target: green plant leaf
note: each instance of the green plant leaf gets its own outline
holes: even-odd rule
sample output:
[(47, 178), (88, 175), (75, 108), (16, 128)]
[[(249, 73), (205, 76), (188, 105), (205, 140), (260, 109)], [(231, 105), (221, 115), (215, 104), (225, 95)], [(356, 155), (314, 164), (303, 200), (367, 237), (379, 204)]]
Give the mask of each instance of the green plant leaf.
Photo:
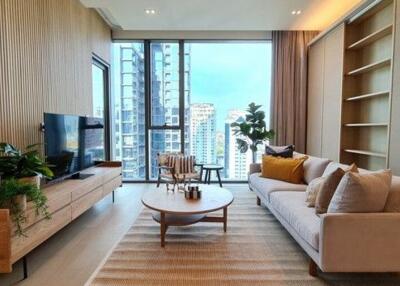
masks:
[(238, 138), (237, 137), (236, 141), (238, 145), (238, 147), (241, 153), (246, 153), (249, 147), (247, 142), (245, 140)]
[(39, 188), (35, 185), (29, 183), (21, 182), (13, 178), (10, 179), (2, 180), (0, 187), (0, 208), (6, 208), (10, 210), (11, 219), (16, 227), (16, 233), (18, 236), (25, 235), (22, 225), (26, 220), (25, 211), (21, 209), (19, 205), (15, 202), (14, 198), (19, 195), (25, 195), (28, 201), (32, 201), (37, 215), (42, 215), (46, 218), (50, 218), (47, 205), (46, 206), (47, 198)]

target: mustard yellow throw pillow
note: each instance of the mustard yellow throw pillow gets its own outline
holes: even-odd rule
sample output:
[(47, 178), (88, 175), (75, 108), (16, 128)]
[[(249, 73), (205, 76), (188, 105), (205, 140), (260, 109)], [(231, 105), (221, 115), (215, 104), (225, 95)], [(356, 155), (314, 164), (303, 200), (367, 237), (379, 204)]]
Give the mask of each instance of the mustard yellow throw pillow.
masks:
[(303, 183), (304, 170), (303, 167), (304, 162), (309, 158), (306, 156), (298, 158), (289, 158), (275, 157), (267, 155), (264, 155), (262, 159), (262, 172), (261, 176), (267, 178), (285, 181), (290, 183), (299, 184)]

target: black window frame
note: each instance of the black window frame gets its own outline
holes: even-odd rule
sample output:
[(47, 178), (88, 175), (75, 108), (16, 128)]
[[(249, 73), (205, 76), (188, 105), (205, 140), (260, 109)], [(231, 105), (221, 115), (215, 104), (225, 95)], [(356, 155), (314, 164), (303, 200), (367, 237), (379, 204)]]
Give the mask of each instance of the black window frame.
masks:
[[(110, 89), (111, 85), (110, 78), (111, 80), (110, 67), (111, 67), (109, 63), (103, 59), (98, 55), (92, 52), (92, 58), (91, 67), (94, 65), (102, 70), (103, 70), (104, 94), (104, 120), (105, 152), (105, 160), (110, 162), (111, 158), (111, 124), (110, 120), (111, 120), (110, 116), (111, 108), (111, 93)], [(93, 91), (92, 94), (93, 97)]]

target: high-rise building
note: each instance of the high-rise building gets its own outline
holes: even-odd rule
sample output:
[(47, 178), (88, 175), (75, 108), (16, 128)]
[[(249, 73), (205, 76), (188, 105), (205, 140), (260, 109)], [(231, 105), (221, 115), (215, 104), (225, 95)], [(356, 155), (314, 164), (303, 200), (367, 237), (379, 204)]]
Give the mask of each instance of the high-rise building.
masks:
[[(115, 158), (123, 162), (123, 178), (128, 179), (145, 179), (146, 168), (145, 163), (145, 105), (144, 78), (144, 45), (140, 43), (121, 43), (113, 47), (113, 57), (120, 60), (114, 61), (113, 72), (113, 82), (121, 82), (113, 85), (114, 99), (113, 105), (115, 124), (115, 135), (114, 150)], [(175, 43), (155, 43), (151, 44), (150, 68), (151, 72), (151, 126), (179, 126), (179, 45)], [(151, 160), (150, 175), (155, 178), (157, 172), (157, 153), (181, 151), (181, 139), (179, 130), (151, 130), (150, 137), (150, 156)], [(185, 150), (189, 150), (190, 84), (190, 49), (185, 49), (185, 78), (187, 78), (184, 91), (186, 106), (184, 113), (185, 119), (185, 136), (184, 143)]]
[(116, 83), (118, 79), (121, 85), (114, 85), (115, 103), (114, 113), (115, 123), (115, 155), (117, 159), (122, 161), (123, 167), (123, 178), (130, 179), (145, 178), (145, 135), (144, 80), (144, 70), (143, 45), (136, 43), (124, 43), (114, 47), (113, 51), (115, 59), (116, 58), (121, 60), (115, 61), (114, 72), (113, 76)]
[(218, 131), (216, 133), (216, 163), (219, 165), (224, 166), (224, 161), (225, 153), (224, 155), (225, 147), (225, 136), (224, 132)]
[[(151, 81), (152, 89), (151, 93), (152, 111), (151, 120), (153, 126), (179, 126), (179, 96), (180, 92), (179, 87), (179, 45), (176, 43), (151, 43)], [(181, 135), (179, 130), (153, 130), (151, 134), (151, 155), (151, 176), (155, 177), (157, 173), (157, 153), (172, 152), (181, 152)], [(190, 49), (186, 49), (184, 54), (185, 58), (185, 79), (186, 79), (184, 92), (185, 98), (184, 119), (184, 150), (189, 150), (189, 141), (190, 135), (189, 120), (190, 114), (189, 110), (190, 106), (190, 66)]]
[(248, 168), (251, 161), (251, 152), (243, 153), (240, 152), (236, 139), (241, 137), (234, 134), (234, 129), (230, 126), (234, 122), (242, 122), (245, 118), (245, 112), (238, 110), (230, 110), (227, 117), (225, 121), (225, 177), (227, 178), (234, 179), (243, 180), (247, 178)]
[(191, 133), (190, 142), (190, 153), (196, 157), (197, 162), (204, 163), (216, 163), (216, 117), (215, 108), (213, 104), (203, 103), (196, 103), (190, 105), (190, 129)]

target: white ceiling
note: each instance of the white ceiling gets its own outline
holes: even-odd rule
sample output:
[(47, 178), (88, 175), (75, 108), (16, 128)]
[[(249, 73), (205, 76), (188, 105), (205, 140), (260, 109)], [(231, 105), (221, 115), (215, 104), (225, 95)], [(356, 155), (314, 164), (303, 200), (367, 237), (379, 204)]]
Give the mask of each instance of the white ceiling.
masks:
[[(80, 0), (87, 7), (100, 9), (113, 24), (125, 30), (191, 31), (255, 31), (278, 30), (323, 30), (363, 0)], [(145, 14), (145, 9), (155, 9), (155, 15)], [(294, 10), (301, 10), (302, 14), (294, 16), (290, 13)]]

